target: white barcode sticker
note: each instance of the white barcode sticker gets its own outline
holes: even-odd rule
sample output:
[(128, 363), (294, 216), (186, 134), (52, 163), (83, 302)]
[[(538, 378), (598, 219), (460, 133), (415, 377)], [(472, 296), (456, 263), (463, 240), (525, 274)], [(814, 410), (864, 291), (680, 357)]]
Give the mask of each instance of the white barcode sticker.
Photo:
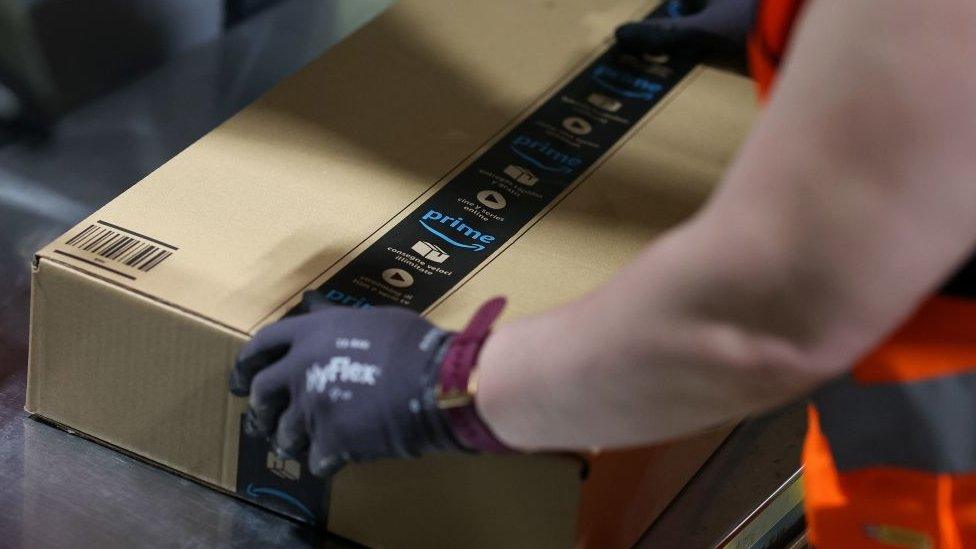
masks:
[(153, 270), (174, 254), (179, 249), (172, 245), (119, 226), (99, 220), (71, 236), (63, 243), (66, 248), (54, 252), (133, 280), (139, 275)]

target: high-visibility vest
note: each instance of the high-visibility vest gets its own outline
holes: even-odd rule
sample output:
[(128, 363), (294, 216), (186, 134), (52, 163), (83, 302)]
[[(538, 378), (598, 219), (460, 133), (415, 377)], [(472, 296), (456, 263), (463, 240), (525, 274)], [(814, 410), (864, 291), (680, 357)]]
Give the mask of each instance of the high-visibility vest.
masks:
[[(803, 456), (805, 468), (805, 505), (809, 540), (816, 548), (976, 548), (976, 261), (971, 261), (940, 293), (923, 304), (906, 324), (855, 366), (850, 374), (822, 388), (812, 398)], [(777, 68), (788, 48), (791, 29), (802, 14), (803, 0), (761, 0), (755, 31), (747, 44), (750, 63), (762, 96), (768, 95), (773, 86)], [(878, 10), (885, 9), (884, 2), (878, 1)], [(843, 9), (843, 2), (835, 2), (837, 9)]]

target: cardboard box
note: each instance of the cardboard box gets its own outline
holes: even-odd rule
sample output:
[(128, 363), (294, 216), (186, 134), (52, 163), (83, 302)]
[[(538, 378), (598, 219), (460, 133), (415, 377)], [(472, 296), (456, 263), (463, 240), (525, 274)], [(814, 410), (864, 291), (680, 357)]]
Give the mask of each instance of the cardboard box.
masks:
[[(606, 52), (615, 25), (650, 12), (655, 3), (641, 0), (512, 0), (466, 3), (438, 0), (404, 0), (37, 253), (33, 281), (28, 411), (206, 484), (281, 510), (270, 488), (242, 482), (240, 418), (246, 402), (227, 393), (227, 375), (237, 350), (255, 331), (291, 310), (306, 289), (319, 288), (331, 300), (356, 307), (395, 301), (424, 311), (437, 324), (457, 330), (480, 302), (500, 293), (511, 298), (503, 322), (574, 299), (604, 281), (658, 234), (695, 212), (732, 158), (754, 115), (753, 87), (746, 79), (714, 69), (688, 66), (673, 75), (668, 60), (632, 58)], [(328, 530), (366, 544), (381, 546), (629, 546), (668, 503), (728, 433), (721, 429), (689, 439), (645, 449), (602, 454), (587, 465), (570, 456), (438, 457), (348, 467), (334, 479), (328, 500)], [(258, 452), (248, 465), (276, 478), (281, 486), (315, 484), (298, 464), (277, 461)], [(475, 169), (498, 151), (524, 159)], [(328, 285), (357, 265), (364, 270), (339, 289)], [(551, 120), (551, 109), (563, 109), (572, 116)], [(467, 224), (449, 227), (463, 210)], [(429, 206), (439, 199), (449, 203), (438, 211)], [(470, 240), (451, 241), (450, 229)], [(402, 236), (396, 247), (382, 243)]]

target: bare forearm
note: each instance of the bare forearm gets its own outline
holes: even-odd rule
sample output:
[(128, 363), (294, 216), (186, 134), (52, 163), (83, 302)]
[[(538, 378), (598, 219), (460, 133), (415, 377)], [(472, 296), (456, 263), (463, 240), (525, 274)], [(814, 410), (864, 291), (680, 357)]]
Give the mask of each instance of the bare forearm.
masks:
[[(760, 306), (753, 300), (770, 301), (775, 299), (770, 291), (737, 278), (746, 274), (722, 263), (739, 263), (734, 249), (712, 250), (704, 227), (692, 223), (662, 238), (607, 285), (583, 299), (553, 311), (503, 326), (488, 342), (482, 354), (479, 405), (489, 422), (510, 445), (533, 448), (574, 448), (628, 446), (675, 437), (743, 416), (778, 403), (822, 379), (816, 371), (805, 371), (800, 351), (787, 339), (749, 325), (757, 325), (763, 314), (779, 314), (771, 303)], [(729, 291), (740, 294), (729, 300)]]
[[(972, 250), (976, 226), (970, 212), (976, 198), (971, 181), (976, 168), (972, 153), (976, 148), (976, 80), (957, 52), (976, 49), (974, 10), (969, 2), (941, 0), (921, 6), (902, 0), (888, 2), (821, 0), (814, 2), (777, 95), (718, 192), (698, 216), (656, 242), (608, 284), (577, 303), (506, 326), (490, 339), (483, 353), (479, 408), (501, 437), (518, 446), (552, 448), (632, 445), (672, 437), (746, 415), (799, 395), (847, 367), (902, 320)], [(936, 19), (912, 26), (919, 16)]]

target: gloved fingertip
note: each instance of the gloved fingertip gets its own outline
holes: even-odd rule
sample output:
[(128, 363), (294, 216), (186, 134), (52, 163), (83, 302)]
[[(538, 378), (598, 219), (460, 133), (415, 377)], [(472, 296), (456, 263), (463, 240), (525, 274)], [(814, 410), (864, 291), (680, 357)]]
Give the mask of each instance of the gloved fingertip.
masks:
[(276, 441), (272, 443), (271, 448), (275, 455), (280, 459), (294, 459), (295, 453), (281, 446)]
[(633, 42), (643, 27), (642, 23), (633, 23), (627, 23), (618, 27), (615, 32), (616, 39), (621, 42)]
[(257, 426), (253, 410), (248, 408), (244, 414), (243, 427), (245, 435), (252, 437), (259, 437), (261, 434)]
[(256, 408), (253, 402), (253, 395), (251, 396), (252, 402), (246, 413), (246, 420), (249, 422), (250, 434), (266, 438), (270, 436), (274, 431), (274, 427), (276, 423), (276, 414), (272, 408), (266, 406), (264, 410), (260, 410)]
[(618, 44), (627, 49), (636, 50), (643, 52), (657, 52), (674, 45), (682, 39), (681, 33), (667, 20), (658, 19), (640, 22), (628, 23), (619, 27), (615, 33)]
[(241, 397), (245, 397), (249, 395), (250, 391), (249, 381), (243, 376), (236, 366), (229, 372), (229, 390), (234, 396)]
[(229, 375), (229, 382), (230, 392), (236, 396), (246, 396), (250, 394), (252, 382), (257, 375), (280, 359), (287, 353), (289, 346), (279, 345), (265, 349), (249, 349), (247, 345), (237, 357)]
[(272, 448), (279, 457), (284, 458), (295, 458), (307, 444), (307, 439), (298, 433), (291, 432), (279, 426), (275, 433), (274, 439), (272, 443)]
[(336, 455), (315, 460), (309, 463), (310, 470), (314, 476), (326, 479), (334, 475), (345, 465), (345, 461)]
[(258, 371), (271, 362), (269, 355), (276, 349), (269, 351), (258, 347), (252, 343), (244, 347), (236, 357), (233, 369), (244, 372), (254, 372)]

